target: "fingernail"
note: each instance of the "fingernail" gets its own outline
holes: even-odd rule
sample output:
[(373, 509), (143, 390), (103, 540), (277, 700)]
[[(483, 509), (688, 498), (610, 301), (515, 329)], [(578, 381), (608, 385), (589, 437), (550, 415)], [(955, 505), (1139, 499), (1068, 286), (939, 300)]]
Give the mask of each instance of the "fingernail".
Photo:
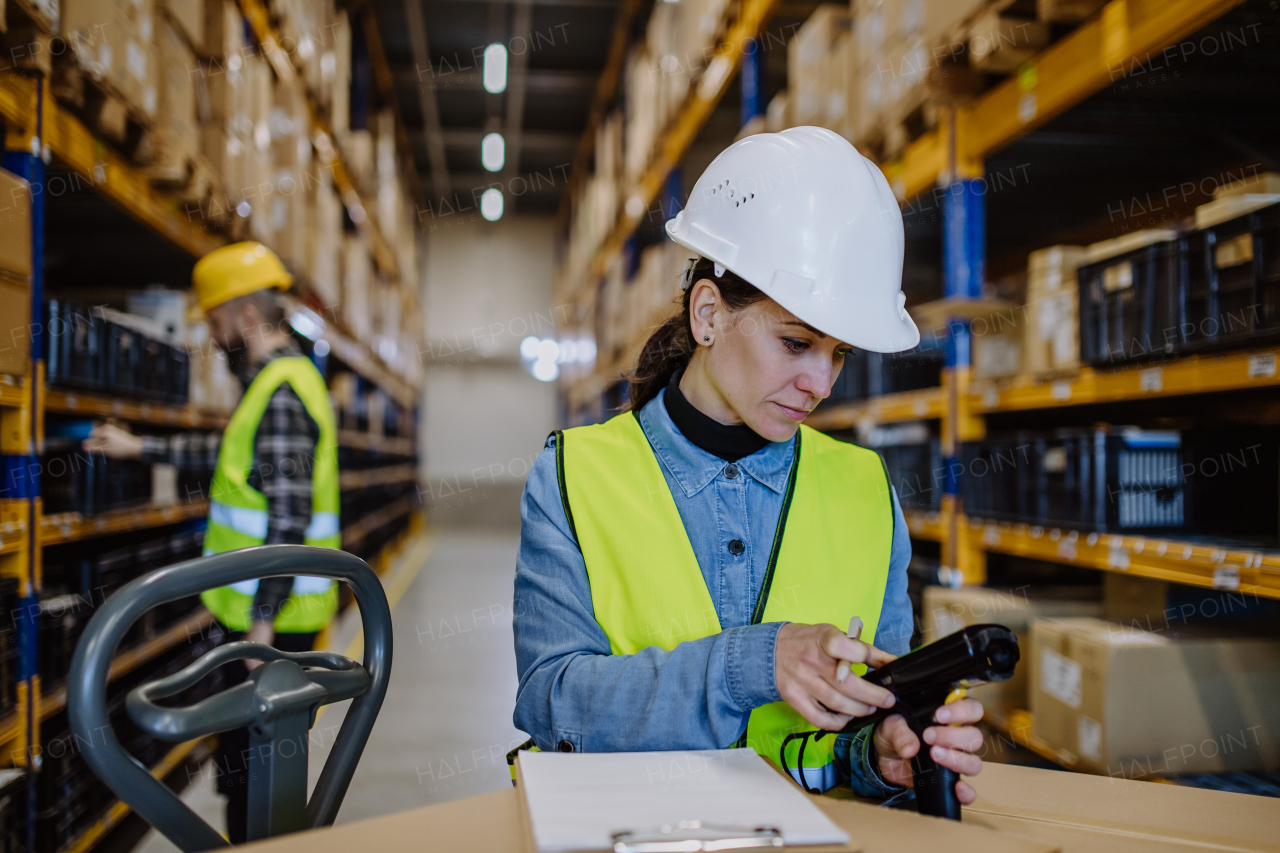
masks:
[(924, 740), (928, 743), (932, 744), (936, 739), (936, 732), (931, 728), (925, 730), (924, 735)]
[(938, 710), (936, 717), (939, 722), (946, 722), (950, 720), (951, 714), (950, 710), (944, 707)]
[(887, 708), (892, 707), (896, 702), (896, 697), (893, 693), (889, 694), (885, 703), (882, 707)]
[(946, 751), (943, 747), (935, 746), (931, 750), (931, 754), (935, 761), (939, 761), (945, 758)]

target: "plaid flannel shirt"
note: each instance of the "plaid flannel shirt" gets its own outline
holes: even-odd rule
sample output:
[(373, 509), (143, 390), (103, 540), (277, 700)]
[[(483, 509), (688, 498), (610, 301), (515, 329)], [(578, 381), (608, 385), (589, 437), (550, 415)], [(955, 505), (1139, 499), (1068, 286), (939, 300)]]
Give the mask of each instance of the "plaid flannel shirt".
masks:
[[(319, 440), (319, 427), (287, 381), (280, 385), (271, 397), (255, 435), (253, 465), (248, 477), (249, 486), (261, 492), (268, 501), (268, 525), (265, 544), (303, 544), (312, 509), (312, 474), (315, 447)], [(166, 437), (143, 436), (143, 460), (152, 463), (167, 463), (187, 471), (211, 477), (216, 467), (222, 432), (185, 432)], [(292, 588), (292, 578), (262, 578), (255, 595), (254, 620), (271, 622)], [(246, 389), (263, 367), (276, 358), (303, 355), (292, 341), (271, 352), (236, 377)]]

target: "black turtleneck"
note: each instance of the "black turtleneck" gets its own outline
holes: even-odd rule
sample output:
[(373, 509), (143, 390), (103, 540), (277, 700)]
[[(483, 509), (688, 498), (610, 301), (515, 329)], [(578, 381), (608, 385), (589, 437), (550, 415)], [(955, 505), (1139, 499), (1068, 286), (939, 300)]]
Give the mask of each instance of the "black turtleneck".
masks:
[(672, 420), (683, 435), (699, 448), (728, 462), (735, 462), (764, 448), (770, 442), (745, 424), (728, 425), (720, 423), (693, 406), (681, 392), (679, 385), (684, 369), (680, 368), (672, 377), (667, 386), (664, 400), (666, 409)]

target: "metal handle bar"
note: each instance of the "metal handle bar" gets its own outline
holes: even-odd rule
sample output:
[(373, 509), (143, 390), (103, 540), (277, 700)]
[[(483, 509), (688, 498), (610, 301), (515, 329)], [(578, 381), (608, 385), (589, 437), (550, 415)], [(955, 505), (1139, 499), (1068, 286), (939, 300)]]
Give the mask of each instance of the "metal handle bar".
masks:
[[(268, 722), (289, 711), (332, 703), (356, 697), (368, 689), (370, 678), (362, 666), (344, 656), (322, 651), (288, 653), (260, 643), (238, 642), (221, 646), (202, 656), (177, 673), (132, 689), (126, 699), (127, 712), (136, 724), (154, 737), (171, 742), (182, 742), (201, 736)], [(321, 667), (304, 671), (311, 684), (301, 690), (263, 694), (262, 685), (248, 681), (187, 707), (178, 708), (157, 706), (154, 700), (166, 698), (180, 693), (223, 664), (248, 658), (264, 661), (288, 660), (300, 666)]]
[(387, 691), (392, 655), (391, 615), (382, 585), (375, 573), (359, 558), (339, 550), (282, 544), (243, 549), (168, 566), (128, 583), (101, 605), (85, 629), (75, 653), (68, 678), (68, 709), (73, 731), (83, 746), (82, 755), (92, 771), (149, 823), (187, 853), (227, 847), (229, 843), (121, 747), (113, 731), (105, 708), (109, 668), (119, 643), (134, 622), (153, 607), (210, 589), (256, 578), (298, 575), (328, 577), (351, 585), (362, 619), (365, 641), (363, 665), (370, 679), (369, 689), (352, 702), (307, 808), (307, 828), (332, 825)]

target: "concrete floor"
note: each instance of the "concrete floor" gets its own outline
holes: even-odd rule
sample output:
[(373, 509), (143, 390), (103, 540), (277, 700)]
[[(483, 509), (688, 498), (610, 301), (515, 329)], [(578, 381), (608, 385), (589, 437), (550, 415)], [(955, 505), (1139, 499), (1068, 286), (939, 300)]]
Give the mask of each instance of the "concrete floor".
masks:
[[(393, 606), (394, 645), (392, 673), (387, 697), (337, 820), (342, 824), (486, 792), (511, 785), (504, 754), (526, 739), (510, 723), (516, 688), (511, 609), (518, 533), (506, 528), (451, 528), (434, 533), (432, 543), (409, 549), (403, 562), (386, 580), (389, 597), (404, 593)], [(215, 792), (211, 764), (205, 764), (205, 772), (185, 792), (183, 799), (220, 832), (225, 830), (221, 799)], [(333, 705), (322, 713), (312, 734), (311, 774), (313, 784), (341, 724), (346, 705)], [(329, 648), (347, 653), (358, 633), (358, 617), (354, 616), (336, 630)], [(172, 853), (176, 848), (153, 830), (136, 849), (141, 853)], [(400, 582), (417, 570), (406, 589)]]

